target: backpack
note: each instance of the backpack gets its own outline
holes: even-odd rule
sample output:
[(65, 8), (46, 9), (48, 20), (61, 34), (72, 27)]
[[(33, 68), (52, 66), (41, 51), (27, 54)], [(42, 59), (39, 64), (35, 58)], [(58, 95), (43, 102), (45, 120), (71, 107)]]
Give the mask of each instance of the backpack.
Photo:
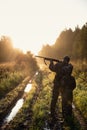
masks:
[(71, 90), (71, 91), (76, 88), (76, 82), (74, 76), (70, 76), (72, 75), (68, 76), (64, 76), (61, 80), (61, 85), (63, 88)]

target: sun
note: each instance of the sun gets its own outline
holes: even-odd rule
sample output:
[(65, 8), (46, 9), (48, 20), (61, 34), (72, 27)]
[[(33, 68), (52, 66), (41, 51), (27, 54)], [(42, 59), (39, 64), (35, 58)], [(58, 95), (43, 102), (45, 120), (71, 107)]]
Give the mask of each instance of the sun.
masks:
[[(23, 41), (23, 37), (22, 40), (17, 38), (13, 38), (13, 44), (14, 48), (17, 48), (23, 51), (23, 53), (26, 53), (27, 51), (31, 51), (31, 53), (34, 53), (32, 54), (37, 55), (40, 50), (41, 50), (42, 46), (43, 45), (38, 42), (37, 44), (32, 43), (34, 42), (33, 41), (28, 39), (24, 40)], [(35, 43), (36, 43), (36, 42), (35, 41)]]

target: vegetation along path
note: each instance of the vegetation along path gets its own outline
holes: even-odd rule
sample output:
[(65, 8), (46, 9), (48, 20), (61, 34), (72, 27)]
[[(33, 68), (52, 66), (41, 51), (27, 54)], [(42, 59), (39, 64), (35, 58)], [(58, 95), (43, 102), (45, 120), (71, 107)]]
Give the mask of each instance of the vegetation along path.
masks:
[[(57, 119), (55, 124), (53, 128), (51, 125), (50, 108), (51, 97), (52, 87), (52, 82), (54, 75), (51, 73), (47, 72), (47, 70), (43, 70), (45, 71), (39, 71), (39, 73), (34, 78), (32, 82), (32, 88), (25, 99), (24, 105), (23, 106), (18, 113), (14, 118), (13, 120), (9, 122), (7, 126), (2, 128), (2, 130), (36, 130), (86, 130), (86, 125), (80, 123), (79, 119), (77, 118), (80, 117), (76, 114), (77, 112), (77, 111), (74, 107), (73, 109), (74, 113), (72, 114), (74, 115), (73, 118), (68, 121), (64, 121), (61, 114), (61, 95), (59, 101), (57, 105), (57, 114), (59, 111), (59, 115), (57, 115)], [(79, 114), (80, 116), (82, 115), (80, 114)], [(84, 125), (85, 127), (83, 127)]]

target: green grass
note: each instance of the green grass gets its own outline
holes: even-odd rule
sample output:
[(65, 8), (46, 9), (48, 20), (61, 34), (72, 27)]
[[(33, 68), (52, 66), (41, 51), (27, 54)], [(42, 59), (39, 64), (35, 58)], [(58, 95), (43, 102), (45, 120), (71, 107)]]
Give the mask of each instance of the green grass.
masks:
[(28, 82), (30, 78), (28, 77), (24, 80), (23, 81), (23, 82), (14, 89), (7, 94), (6, 97), (0, 100), (0, 114), (1, 116), (3, 112), (3, 115), (5, 111), (6, 112), (8, 108), (9, 110), (9, 106), (11, 106), (13, 104), (14, 100), (17, 100), (17, 96), (18, 98), (19, 94), (22, 94), (24, 89), (26, 86), (26, 85)]
[[(48, 114), (50, 110), (50, 106), (51, 100), (53, 83), (54, 73), (51, 73), (46, 70), (42, 71), (41, 73), (41, 70), (34, 80), (33, 84), (33, 88), (30, 92), (22, 108), (18, 113), (14, 119), (15, 120), (11, 121), (9, 130), (14, 130), (20, 129), (20, 124), (24, 125), (27, 121), (27, 117), (31, 108), (32, 112), (32, 115), (30, 120), (28, 120), (27, 128), (30, 130), (40, 130), (44, 128), (44, 123), (48, 116)], [(79, 78), (77, 76), (77, 86), (75, 90), (74, 91), (74, 101), (77, 107), (83, 114), (85, 118), (87, 111), (86, 107), (87, 103), (87, 91), (85, 91), (86, 83), (85, 85), (83, 80), (83, 82), (80, 82)], [(33, 103), (32, 104), (32, 108), (31, 105), (30, 105), (33, 98), (33, 96), (38, 92), (36, 99), (35, 98)], [(74, 119), (75, 122), (75, 130), (77, 130), (78, 127), (80, 130), (80, 126), (79, 128), (77, 121), (75, 121), (77, 119)], [(64, 126), (65, 130), (71, 130), (70, 127), (70, 126), (64, 124)], [(84, 84), (85, 86), (82, 85)], [(80, 84), (81, 83), (83, 84)]]
[(74, 91), (74, 101), (76, 106), (80, 111), (85, 119), (87, 120), (87, 72), (82, 70), (81, 68), (79, 69), (78, 67), (76, 71), (75, 70), (76, 80), (76, 85), (77, 83), (76, 88)]

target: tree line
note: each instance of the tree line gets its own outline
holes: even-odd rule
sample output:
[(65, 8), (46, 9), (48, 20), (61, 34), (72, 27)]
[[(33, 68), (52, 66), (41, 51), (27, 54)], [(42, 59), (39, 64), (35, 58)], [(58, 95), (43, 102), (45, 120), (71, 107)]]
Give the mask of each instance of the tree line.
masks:
[[(87, 23), (83, 25), (81, 29), (77, 26), (73, 32), (71, 28), (69, 29), (63, 30), (58, 37), (53, 45), (48, 45), (50, 44), (43, 45), (43, 46), (39, 53), (37, 54), (44, 56), (56, 58), (61, 58), (65, 56), (65, 55), (69, 55), (72, 59), (73, 60), (86, 60), (87, 62)], [(2, 36), (0, 40), (0, 63), (5, 62), (11, 61), (18, 60), (22, 58), (27, 56), (26, 54), (22, 54), (24, 53), (20, 50), (16, 48), (14, 48), (12, 42), (10, 38), (6, 36)], [(29, 53), (28, 54), (29, 56)]]
[(2, 36), (0, 40), (0, 63), (15, 62), (16, 66), (18, 66), (18, 68), (24, 70), (24, 69), (29, 70), (30, 73), (35, 72), (38, 68), (38, 66), (36, 60), (31, 52), (32, 51), (27, 51), (27, 53), (25, 54), (19, 49), (18, 48), (14, 48), (10, 37), (4, 36)]
[(12, 41), (10, 37), (5, 36), (1, 36), (0, 41), (0, 63), (14, 61), (20, 53), (21, 55), (22, 53), (22, 51), (13, 47)]
[(73, 60), (86, 60), (87, 62), (87, 23), (84, 25), (83, 25), (81, 29), (77, 26), (73, 32), (71, 28), (69, 29), (67, 29), (61, 32), (59, 36), (56, 40), (54, 44), (51, 46), (48, 44), (44, 45), (39, 53), (39, 55), (48, 56), (48, 57), (61, 58), (65, 56), (65, 55), (69, 55), (72, 59)]

